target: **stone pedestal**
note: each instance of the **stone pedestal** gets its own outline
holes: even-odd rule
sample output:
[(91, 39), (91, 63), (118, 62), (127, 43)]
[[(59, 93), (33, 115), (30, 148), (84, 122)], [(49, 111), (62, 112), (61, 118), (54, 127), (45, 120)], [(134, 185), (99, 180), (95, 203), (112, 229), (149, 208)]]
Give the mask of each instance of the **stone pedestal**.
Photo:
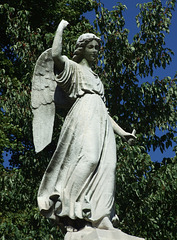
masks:
[(67, 234), (65, 236), (64, 240), (144, 240), (144, 238), (141, 238), (129, 235), (125, 233), (118, 229), (110, 230), (105, 230), (94, 228), (89, 227), (85, 227), (85, 228), (77, 232), (67, 232)]

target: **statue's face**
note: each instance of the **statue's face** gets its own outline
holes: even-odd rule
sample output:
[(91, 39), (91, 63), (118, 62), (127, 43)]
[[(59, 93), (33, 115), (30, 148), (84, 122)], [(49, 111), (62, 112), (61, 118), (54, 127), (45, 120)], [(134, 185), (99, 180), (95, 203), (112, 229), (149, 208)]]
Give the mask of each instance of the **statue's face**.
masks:
[(93, 40), (89, 42), (86, 46), (84, 50), (83, 56), (87, 61), (89, 65), (92, 65), (96, 60), (98, 55), (99, 45), (97, 41), (95, 40)]

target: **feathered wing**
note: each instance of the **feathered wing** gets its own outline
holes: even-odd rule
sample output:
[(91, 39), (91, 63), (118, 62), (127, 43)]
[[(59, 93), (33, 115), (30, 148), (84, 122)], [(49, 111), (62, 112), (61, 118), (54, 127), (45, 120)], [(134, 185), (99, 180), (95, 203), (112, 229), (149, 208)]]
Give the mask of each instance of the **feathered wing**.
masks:
[(32, 88), (31, 99), (33, 115), (33, 139), (35, 147), (35, 152), (39, 152), (45, 148), (52, 140), (53, 129), (55, 114), (55, 110), (54, 95), (56, 90), (57, 84), (55, 80), (54, 69), (54, 64), (51, 53), (51, 49), (47, 49), (46, 51), (41, 54), (36, 63), (33, 75), (32, 82)]

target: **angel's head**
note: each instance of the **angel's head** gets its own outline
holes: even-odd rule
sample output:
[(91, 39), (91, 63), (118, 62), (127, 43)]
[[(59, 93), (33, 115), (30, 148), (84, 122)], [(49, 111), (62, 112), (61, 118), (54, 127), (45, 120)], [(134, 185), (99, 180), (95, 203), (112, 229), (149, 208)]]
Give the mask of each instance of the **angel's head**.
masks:
[(97, 57), (98, 51), (100, 47), (100, 41), (102, 40), (95, 35), (91, 33), (84, 33), (86, 34), (82, 34), (78, 39), (76, 43), (76, 48), (74, 52), (73, 60), (78, 63), (82, 61), (83, 57), (84, 58), (90, 63), (94, 62), (96, 57)]

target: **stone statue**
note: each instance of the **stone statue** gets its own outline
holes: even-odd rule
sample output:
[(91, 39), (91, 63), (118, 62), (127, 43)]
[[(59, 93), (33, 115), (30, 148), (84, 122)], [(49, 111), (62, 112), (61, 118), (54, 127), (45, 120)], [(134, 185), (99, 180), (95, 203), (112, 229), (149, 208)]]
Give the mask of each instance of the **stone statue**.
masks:
[[(115, 231), (114, 224), (118, 219), (114, 211), (115, 176), (116, 162), (116, 146), (114, 132), (119, 135), (124, 139), (130, 142), (136, 138), (135, 133), (135, 129), (131, 134), (125, 131), (110, 117), (105, 105), (104, 92), (104, 87), (98, 75), (92, 71), (92, 67), (95, 63), (100, 45), (100, 39), (92, 33), (83, 34), (77, 39), (76, 48), (72, 61), (62, 54), (62, 39), (63, 31), (68, 25), (68, 21), (62, 20), (59, 25), (54, 39), (52, 48), (45, 51), (39, 58), (36, 64), (33, 77), (32, 88), (33, 128), (34, 145), (37, 153), (47, 146), (51, 141), (52, 136), (56, 104), (69, 109), (62, 128), (56, 149), (50, 162), (45, 172), (38, 193), (38, 203), (41, 213), (48, 218), (53, 219), (59, 224), (63, 224), (68, 232), (79, 232), (83, 229), (91, 229)], [(66, 235), (66, 239), (86, 239), (84, 238), (74, 237), (70, 235)], [(119, 238), (122, 239), (130, 239), (128, 238)], [(115, 230), (120, 232), (123, 234), (120, 230)]]

